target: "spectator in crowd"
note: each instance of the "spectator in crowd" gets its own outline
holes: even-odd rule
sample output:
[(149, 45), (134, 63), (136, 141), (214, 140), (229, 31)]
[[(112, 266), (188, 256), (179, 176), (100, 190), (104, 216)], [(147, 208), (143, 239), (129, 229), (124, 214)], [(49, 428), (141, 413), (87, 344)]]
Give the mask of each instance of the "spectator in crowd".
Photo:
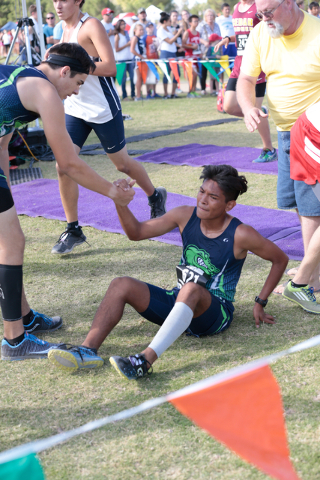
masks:
[(216, 23), (219, 25), (222, 38), (223, 37), (227, 36), (231, 37), (235, 34), (232, 21), (232, 15), (230, 15), (230, 5), (227, 3), (223, 3), (221, 12), (222, 14), (218, 17), (216, 19)]
[(183, 21), (186, 22), (187, 26), (189, 24), (189, 20), (190, 14), (187, 10), (182, 10), (181, 15)]
[(54, 44), (55, 44), (59, 43), (62, 37), (63, 33), (63, 20), (62, 20), (56, 25), (55, 26), (53, 32), (53, 40)]
[[(216, 13), (211, 9), (207, 9), (204, 13), (204, 21), (197, 27), (197, 31), (200, 33), (201, 51), (203, 57), (208, 57), (212, 56), (212, 49), (209, 42), (209, 35), (215, 34), (221, 36), (220, 28), (216, 21)], [(201, 90), (202, 94), (206, 94), (206, 90), (207, 68), (201, 63), (201, 78), (200, 76)], [(210, 91), (211, 94), (216, 94), (219, 89), (219, 85), (216, 79), (212, 79), (213, 84), (215, 84), (215, 88), (211, 88)], [(219, 72), (220, 68), (215, 68), (216, 72)], [(210, 84), (211, 86), (211, 79)]]
[[(160, 27), (158, 28), (157, 35), (159, 44), (160, 54), (160, 58), (165, 60), (169, 59), (176, 58), (177, 47), (176, 46), (176, 41), (182, 32), (182, 29), (177, 30), (175, 34), (172, 33), (169, 28), (171, 25), (170, 15), (165, 12), (161, 12), (160, 17)], [(164, 98), (176, 98), (175, 92), (177, 85), (177, 81), (173, 74), (172, 92), (170, 97), (168, 94), (168, 80), (165, 74), (163, 78)], [(169, 63), (166, 63), (168, 73), (170, 76), (171, 68)]]
[[(227, 3), (222, 3), (222, 14), (216, 18), (216, 22), (220, 28), (222, 38), (231, 37), (235, 35), (232, 19), (232, 15), (230, 15), (230, 5)], [(230, 42), (227, 48), (223, 46), (222, 54), (232, 56), (230, 57), (235, 57), (237, 54), (236, 48), (234, 42)]]
[(109, 8), (104, 8), (101, 12), (101, 14), (103, 18), (101, 22), (103, 25), (109, 37), (113, 49), (115, 52), (115, 34), (116, 32), (112, 23), (114, 11)]
[(29, 26), (29, 37), (31, 46), (34, 48), (37, 53), (40, 53), (40, 46), (37, 37), (39, 38), (40, 34), (38, 22), (37, 12), (37, 8), (36, 5), (30, 5), (29, 9), (30, 15), (29, 19), (30, 18), (33, 22), (33, 27)]
[[(309, 242), (320, 223), (320, 204), (313, 192), (311, 186), (302, 181), (295, 181), (290, 178), (290, 156), (291, 128), (300, 115), (304, 113), (307, 108), (320, 101), (320, 88), (319, 84), (320, 66), (319, 56), (320, 46), (320, 20), (302, 11), (293, 0), (289, 0), (275, 5), (273, 0), (256, 0), (257, 14), (262, 21), (252, 32), (246, 44), (237, 90), (237, 97), (243, 112), (245, 123), (249, 131), (254, 132), (265, 113), (255, 105), (255, 85), (262, 69), (266, 74), (268, 81), (267, 95), (270, 113), (278, 129), (278, 169), (277, 200), (279, 209), (297, 209), (301, 224), (305, 253), (308, 253)], [(320, 289), (318, 265), (309, 281), (310, 286)], [(279, 286), (275, 293), (282, 293), (283, 287)]]
[(55, 25), (55, 17), (54, 13), (51, 12), (47, 13), (46, 18), (47, 23), (46, 24), (43, 28), (43, 32), (45, 37), (45, 41), (46, 47), (47, 49), (54, 45), (54, 40), (53, 33)]
[(131, 43), (129, 35), (126, 29), (126, 25), (125, 21), (120, 19), (115, 26), (115, 58), (117, 62), (125, 62), (126, 64), (122, 80), (122, 100), (128, 100), (126, 89), (126, 85), (127, 73), (128, 72), (130, 78), (131, 90), (131, 98), (133, 101), (135, 96), (134, 75), (134, 66), (133, 59), (134, 57), (130, 50)]
[(305, 10), (305, 4), (304, 0), (298, 0), (297, 3), (298, 7), (303, 10)]
[(3, 33), (2, 40), (4, 48), (4, 53), (6, 57), (8, 54), (11, 42), (11, 37), (6, 29), (5, 31), (4, 29)]
[(131, 40), (130, 52), (134, 55), (136, 62), (135, 72), (136, 76), (136, 94), (135, 101), (139, 101), (143, 99), (141, 92), (142, 88), (142, 77), (140, 69), (138, 67), (137, 62), (142, 60), (146, 58), (144, 43), (142, 38), (144, 33), (144, 29), (142, 25), (138, 21), (134, 25), (133, 36)]
[[(230, 41), (236, 41), (237, 50), (237, 54), (231, 74), (227, 84), (223, 105), (224, 109), (228, 114), (240, 117), (244, 116), (238, 101), (236, 93), (237, 84), (246, 43), (250, 37), (251, 33), (254, 28), (260, 21), (256, 15), (257, 9), (255, 0), (242, 0), (235, 6), (233, 16), (233, 22), (235, 33), (234, 37), (226, 37), (217, 44), (214, 49), (215, 53), (223, 45), (228, 47)], [(263, 148), (258, 158), (252, 161), (254, 163), (263, 163), (277, 160), (277, 153), (275, 148), (273, 148), (267, 115), (263, 115), (257, 129), (263, 143)], [(265, 94), (266, 88), (266, 80), (264, 72), (260, 72), (256, 87), (256, 103), (258, 108), (261, 108)]]
[[(170, 14), (171, 25), (168, 29), (174, 34), (180, 29), (180, 25), (178, 23), (178, 13), (176, 10), (172, 10)], [(175, 43), (176, 43), (177, 50), (176, 55), (178, 57), (184, 57), (185, 55), (185, 50), (182, 46), (182, 32), (177, 39)]]
[[(146, 10), (143, 8), (139, 8), (137, 12), (138, 19), (136, 23), (137, 23), (143, 26), (143, 35), (146, 35), (146, 27), (147, 23), (148, 23)], [(131, 26), (129, 33), (129, 34), (131, 38), (134, 34), (134, 25)]]
[(311, 2), (309, 5), (309, 13), (314, 16), (317, 17), (319, 17), (319, 3), (317, 2)]
[[(201, 39), (200, 34), (197, 29), (199, 22), (199, 17), (196, 15), (190, 15), (189, 20), (190, 27), (183, 35), (183, 46), (185, 49), (185, 53), (189, 60), (193, 61), (192, 76), (192, 85), (189, 81), (189, 92), (187, 96), (189, 98), (197, 98), (201, 96), (196, 93), (197, 71), (197, 64), (194, 60), (200, 59), (201, 53), (200, 47), (201, 43)], [(209, 40), (207, 43), (209, 47)]]
[[(143, 38), (146, 54), (147, 59), (153, 60), (158, 59), (158, 44), (157, 37), (154, 32), (155, 27), (152, 22), (147, 22), (146, 29), (147, 34)], [(149, 68), (148, 72), (147, 93), (147, 100), (158, 98), (162, 98), (156, 92), (156, 85), (157, 79), (153, 72)]]

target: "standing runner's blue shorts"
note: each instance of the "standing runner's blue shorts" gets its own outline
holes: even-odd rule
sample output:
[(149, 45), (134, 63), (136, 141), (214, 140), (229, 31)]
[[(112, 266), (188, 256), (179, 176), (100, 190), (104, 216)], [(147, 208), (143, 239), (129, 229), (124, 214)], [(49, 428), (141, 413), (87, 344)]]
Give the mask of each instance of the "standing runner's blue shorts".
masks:
[(81, 148), (84, 144), (92, 130), (96, 133), (106, 153), (115, 153), (123, 149), (126, 144), (122, 114), (120, 110), (113, 119), (108, 122), (100, 124), (96, 123), (88, 122), (82, 119), (66, 114), (65, 117), (67, 130), (74, 144)]
[(2, 169), (0, 169), (0, 213), (2, 213), (8, 210), (13, 207), (14, 203), (11, 193), (11, 192), (8, 186), (6, 177)]
[[(219, 333), (225, 330), (230, 326), (233, 317), (232, 312), (227, 306), (227, 304), (222, 304), (218, 298), (211, 294), (212, 299), (210, 307), (201, 315), (196, 318), (193, 318), (189, 327), (186, 332), (195, 336), (208, 335)], [(179, 292), (178, 287), (171, 290), (166, 290), (147, 283), (150, 293), (150, 302), (147, 310), (139, 314), (149, 321), (158, 325), (162, 325), (174, 306)]]

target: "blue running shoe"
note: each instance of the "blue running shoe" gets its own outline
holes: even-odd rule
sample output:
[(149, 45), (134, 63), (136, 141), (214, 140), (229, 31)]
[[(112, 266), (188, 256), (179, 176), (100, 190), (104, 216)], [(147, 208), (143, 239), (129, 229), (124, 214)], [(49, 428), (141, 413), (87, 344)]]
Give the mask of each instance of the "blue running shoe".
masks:
[(153, 99), (160, 98), (164, 98), (162, 96), (156, 93), (152, 96)]
[(69, 345), (64, 344), (53, 348), (49, 350), (48, 357), (49, 361), (58, 368), (67, 372), (72, 373), (80, 369), (91, 369), (101, 367), (104, 363), (103, 359), (97, 355), (97, 350), (82, 346), (77, 346)]
[(143, 354), (135, 354), (137, 355), (127, 357), (113, 356), (109, 360), (112, 365), (121, 376), (129, 380), (133, 379), (137, 379), (146, 375), (151, 375), (153, 371), (151, 364), (148, 362)]
[(33, 316), (32, 320), (28, 325), (24, 324), (25, 331), (28, 333), (45, 333), (54, 331), (60, 328), (63, 322), (61, 317), (57, 316), (53, 317), (49, 317), (45, 315), (31, 309)]
[(251, 163), (265, 163), (274, 161), (278, 160), (278, 157), (276, 149), (274, 148), (272, 152), (270, 149), (262, 149), (262, 150), (258, 158), (252, 161), (254, 162)]
[(2, 340), (1, 351), (1, 356), (2, 360), (12, 361), (19, 360), (46, 358), (51, 347), (60, 345), (58, 344), (50, 343), (39, 339), (36, 337), (25, 332), (24, 340), (19, 344), (15, 346), (10, 345), (5, 339)]

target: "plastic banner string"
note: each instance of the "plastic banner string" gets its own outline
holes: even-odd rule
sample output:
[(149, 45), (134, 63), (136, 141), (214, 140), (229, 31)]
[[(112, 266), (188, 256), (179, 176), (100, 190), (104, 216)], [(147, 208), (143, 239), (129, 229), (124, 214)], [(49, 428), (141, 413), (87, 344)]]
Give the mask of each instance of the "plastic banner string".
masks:
[(188, 77), (190, 91), (192, 90), (193, 80), (193, 63), (190, 61), (185, 61), (184, 63), (187, 74), (187, 79)]
[(178, 69), (178, 65), (177, 62), (171, 61), (169, 59), (169, 64), (172, 71), (174, 77), (177, 82), (178, 88), (180, 88), (180, 78)]
[[(226, 55), (221, 57), (218, 59), (207, 59), (201, 60), (185, 57), (180, 60), (175, 58), (169, 59), (141, 59), (138, 63), (138, 67), (142, 75), (143, 79), (143, 83), (147, 83), (144, 79), (148, 76), (148, 67), (152, 73), (156, 76), (157, 80), (160, 80), (160, 75), (163, 74), (167, 77), (169, 83), (173, 83), (168, 73), (167, 64), (169, 64), (174, 76), (180, 86), (180, 78), (178, 70), (178, 65), (183, 67), (185, 77), (190, 82), (189, 74), (186, 67), (186, 63), (194, 65), (198, 64), (200, 70), (203, 64), (206, 67), (216, 80), (220, 81), (219, 76), (226, 72), (228, 76), (230, 76), (233, 63), (233, 58), (229, 57)], [(135, 64), (136, 60), (128, 60), (128, 61), (115, 64), (117, 65), (117, 71), (116, 78), (120, 86), (121, 85), (125, 71), (125, 64)], [(220, 68), (220, 72), (215, 72), (214, 67)], [(147, 64), (147, 68), (143, 65)], [(188, 68), (190, 72), (190, 67), (188, 67)]]
[(165, 396), (149, 400), (136, 407), (131, 408), (111, 416), (92, 421), (78, 428), (52, 436), (48, 438), (31, 442), (0, 453), (0, 465), (24, 457), (43, 451), (78, 435), (94, 430), (110, 423), (126, 419), (167, 402), (171, 403), (181, 412), (214, 437), (247, 461), (266, 473), (280, 480), (299, 480), (290, 461), (285, 428), (280, 390), (268, 365), (282, 357), (320, 345), (320, 334), (280, 352), (255, 360), (245, 364), (217, 374)]
[(160, 76), (156, 67), (151, 61), (148, 61), (146, 62), (149, 68), (155, 76), (158, 81), (160, 80)]
[(157, 62), (162, 71), (168, 80), (168, 84), (169, 82), (171, 85), (172, 81), (170, 75), (168, 73), (167, 64), (162, 60), (157, 61)]
[(145, 84), (146, 82), (148, 71), (148, 67), (147, 63), (139, 61), (140, 62), (137, 62), (138, 67), (141, 74), (143, 83)]
[(117, 63), (116, 65), (117, 71), (116, 75), (116, 79), (120, 85), (122, 84), (123, 76), (125, 73), (126, 67), (126, 63), (124, 62), (122, 63)]

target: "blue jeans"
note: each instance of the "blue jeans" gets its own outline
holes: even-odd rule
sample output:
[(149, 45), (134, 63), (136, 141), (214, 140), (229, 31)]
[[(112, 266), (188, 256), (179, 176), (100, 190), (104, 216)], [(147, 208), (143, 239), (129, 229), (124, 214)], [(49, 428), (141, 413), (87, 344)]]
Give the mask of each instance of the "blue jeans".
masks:
[[(160, 53), (160, 59), (171, 59), (176, 57), (176, 53), (169, 52), (167, 51), (161, 50)], [(166, 76), (164, 74), (163, 79), (163, 84), (168, 84), (168, 80)], [(171, 68), (168, 62), (166, 62), (168, 72), (169, 76), (171, 72)], [(173, 77), (173, 83), (178, 83), (174, 76)], [(179, 68), (178, 71), (179, 73)]]
[[(130, 78), (131, 92), (131, 97), (134, 98), (135, 94), (135, 87), (133, 79), (134, 77), (134, 61), (130, 61), (130, 63), (126, 63), (126, 67), (124, 71), (121, 87), (122, 87), (122, 95), (124, 100), (127, 96), (126, 86), (127, 72), (128, 72)], [(118, 63), (122, 63), (127, 61), (121, 61)]]
[(277, 198), (278, 208), (284, 210), (297, 208), (300, 215), (305, 216), (320, 216), (320, 203), (313, 192), (312, 187), (301, 181), (292, 180), (290, 177), (290, 131), (278, 131), (278, 171), (277, 194)]

